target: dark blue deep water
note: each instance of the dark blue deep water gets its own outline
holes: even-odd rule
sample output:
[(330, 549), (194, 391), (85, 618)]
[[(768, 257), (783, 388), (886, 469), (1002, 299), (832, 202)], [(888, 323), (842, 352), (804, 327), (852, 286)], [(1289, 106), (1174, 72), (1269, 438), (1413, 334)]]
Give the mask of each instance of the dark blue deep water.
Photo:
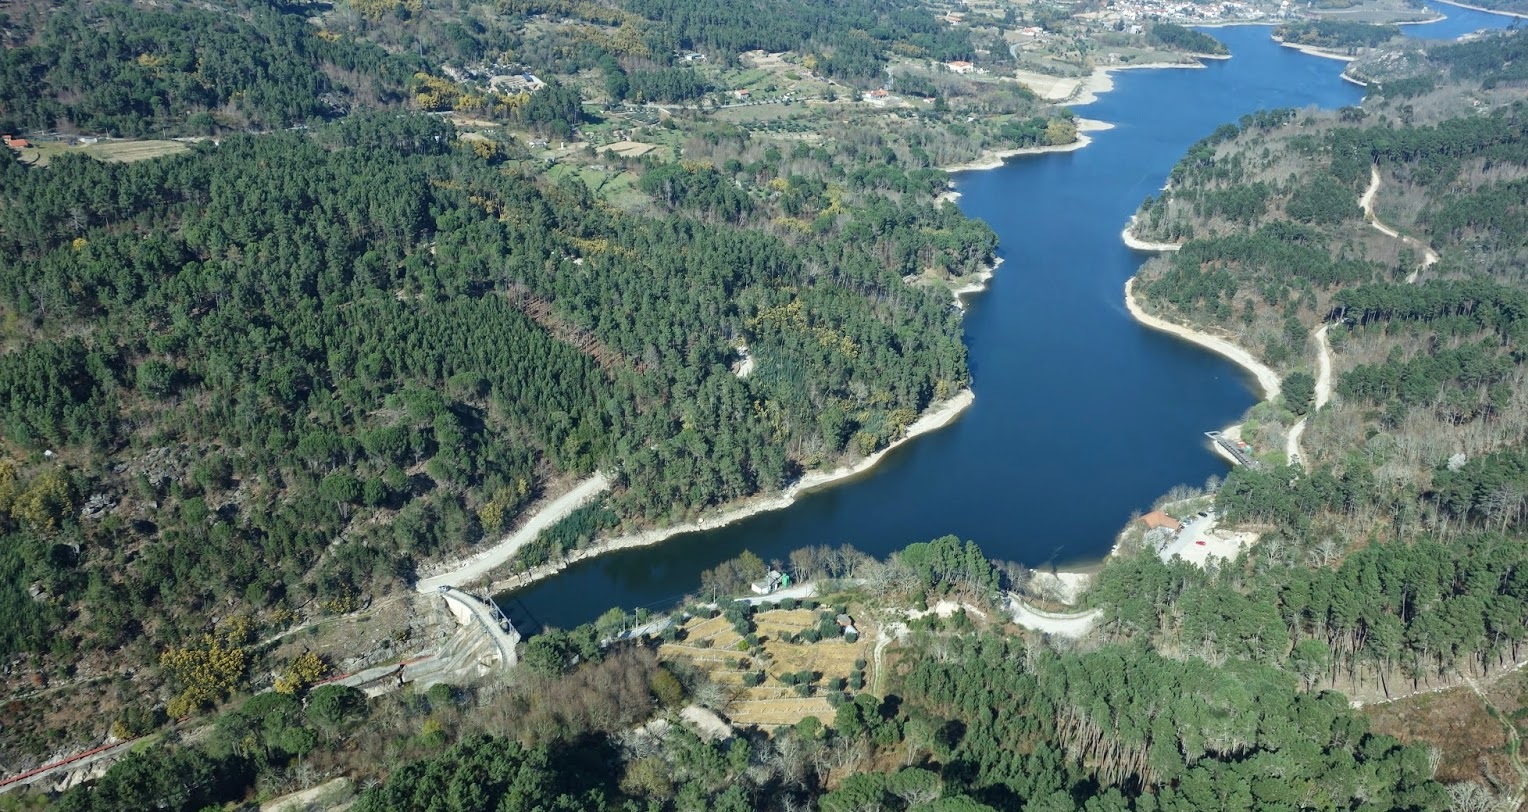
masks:
[[(610, 607), (666, 606), (697, 587), (699, 572), (747, 549), (769, 560), (804, 545), (849, 543), (876, 556), (947, 533), (977, 541), (989, 555), (1037, 566), (1095, 560), (1104, 555), (1127, 518), (1177, 483), (1197, 484), (1226, 471), (1200, 434), (1230, 423), (1255, 401), (1251, 381), (1235, 366), (1213, 354), (1135, 324), (1123, 307), (1122, 286), (1145, 258), (1123, 247), (1119, 232), (1142, 199), (1161, 188), (1170, 169), (1189, 146), (1221, 125), (1255, 110), (1279, 107), (1336, 107), (1359, 103), (1363, 89), (1339, 79), (1343, 64), (1275, 46), (1266, 26), (1209, 29), (1230, 47), (1234, 58), (1194, 70), (1143, 70), (1114, 73), (1116, 89), (1077, 113), (1116, 124), (1078, 152), (1016, 158), (1000, 169), (957, 175), (962, 210), (989, 223), (1001, 237), (1003, 263), (987, 292), (971, 298), (965, 325), (977, 401), (954, 424), (904, 445), (859, 479), (806, 496), (791, 507), (717, 530), (680, 536), (659, 545), (592, 559), (505, 598), (516, 621), (567, 627), (591, 620)], [(1411, 36), (1453, 37), (1478, 28), (1509, 25), (1509, 19), (1440, 5), (1449, 21), (1405, 28)]]

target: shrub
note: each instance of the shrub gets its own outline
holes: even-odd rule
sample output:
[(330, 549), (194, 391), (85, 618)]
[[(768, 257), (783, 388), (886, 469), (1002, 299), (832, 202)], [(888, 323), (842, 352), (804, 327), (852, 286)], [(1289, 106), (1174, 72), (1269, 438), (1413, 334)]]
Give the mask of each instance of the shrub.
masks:
[(867, 666), (868, 664), (866, 660), (862, 658), (856, 659), (853, 666), (855, 670), (863, 671)]
[(437, 708), (442, 708), (457, 704), (460, 695), (457, 688), (447, 683), (436, 683), (426, 692), (426, 696), (430, 702), (431, 706)]
[(797, 600), (793, 598), (787, 598), (780, 601), (778, 605), (780, 609), (790, 610), (794, 610), (798, 604)]

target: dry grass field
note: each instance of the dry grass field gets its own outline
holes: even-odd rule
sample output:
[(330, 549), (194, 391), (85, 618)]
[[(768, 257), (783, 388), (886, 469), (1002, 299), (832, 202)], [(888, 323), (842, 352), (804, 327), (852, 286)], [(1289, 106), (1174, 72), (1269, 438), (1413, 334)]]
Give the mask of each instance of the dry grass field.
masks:
[[(1494, 782), (1517, 783), (1518, 773), (1510, 748), (1505, 720), (1492, 714), (1486, 703), (1467, 685), (1448, 690), (1365, 707), (1362, 712), (1369, 718), (1373, 731), (1394, 736), (1404, 742), (1425, 742), (1439, 748), (1442, 756), (1436, 776), (1441, 782), (1479, 781), (1488, 785)], [(1486, 696), (1496, 708), (1518, 708), (1525, 681), (1520, 671), (1482, 687)], [(1521, 731), (1523, 720), (1511, 720)]]
[(46, 141), (37, 143), (32, 147), (22, 151), (22, 160), (46, 166), (55, 157), (68, 153), (81, 153), (107, 162), (132, 162), (181, 153), (189, 150), (192, 146), (186, 142), (163, 140), (148, 140), (144, 141), (105, 141), (88, 145), (71, 145), (61, 142)]
[[(831, 726), (835, 711), (825, 697), (827, 681), (837, 678), (848, 680), (858, 659), (869, 659), (868, 631), (861, 625), (861, 639), (853, 644), (837, 637), (813, 643), (785, 643), (780, 637), (817, 627), (821, 610), (772, 610), (760, 612), (754, 618), (761, 649), (757, 656), (737, 649), (741, 639), (725, 617), (691, 619), (682, 627), (686, 633), (681, 641), (663, 644), (658, 652), (661, 659), (686, 659), (707, 672), (712, 681), (732, 687), (734, 698), (724, 710), (732, 723), (767, 728), (793, 724), (810, 715)], [(822, 677), (813, 683), (812, 696), (798, 696), (795, 686), (780, 682), (780, 675), (803, 671), (818, 672)], [(754, 687), (744, 687), (744, 675), (761, 670), (767, 675), (764, 683)]]

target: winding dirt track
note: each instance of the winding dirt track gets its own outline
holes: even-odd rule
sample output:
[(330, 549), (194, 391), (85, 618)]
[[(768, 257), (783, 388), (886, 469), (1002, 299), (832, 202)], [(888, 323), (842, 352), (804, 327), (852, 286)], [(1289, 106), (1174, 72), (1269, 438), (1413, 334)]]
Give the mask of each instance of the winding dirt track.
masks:
[[(1439, 255), (1431, 246), (1413, 237), (1400, 234), (1396, 229), (1379, 220), (1375, 212), (1375, 200), (1381, 184), (1381, 175), (1377, 166), (1371, 165), (1370, 183), (1359, 199), (1365, 218), (1374, 229), (1386, 235), (1400, 240), (1406, 245), (1420, 250), (1423, 258), (1420, 267), (1408, 274), (1405, 280), (1406, 284), (1414, 284), (1420, 272), (1438, 261)], [(1327, 334), (1330, 325), (1324, 325), (1315, 332), (1318, 347), (1317, 370), (1314, 403), (1311, 413), (1321, 408), (1330, 400), (1332, 371), (1331, 349)], [(1300, 443), (1309, 417), (1300, 419), (1290, 430), (1286, 444), (1286, 454), (1291, 464), (1304, 459)]]
[(1412, 237), (1401, 235), (1397, 230), (1378, 219), (1374, 209), (1374, 201), (1381, 184), (1381, 176), (1377, 166), (1371, 164), (1371, 177), (1369, 185), (1361, 197), (1359, 202), (1364, 212), (1365, 218), (1373, 228), (1388, 236), (1399, 239), (1405, 244), (1421, 251), (1423, 258), (1420, 268), (1407, 276), (1406, 283), (1411, 285), (1416, 281), (1419, 271), (1427, 268), (1439, 260), (1439, 255), (1428, 245)]

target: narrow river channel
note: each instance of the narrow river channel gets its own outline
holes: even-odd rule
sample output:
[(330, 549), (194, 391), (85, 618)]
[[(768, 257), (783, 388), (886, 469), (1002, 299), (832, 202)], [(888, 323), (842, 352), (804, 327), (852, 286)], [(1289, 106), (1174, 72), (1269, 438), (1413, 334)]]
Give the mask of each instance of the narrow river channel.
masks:
[[(582, 562), (547, 580), (502, 597), (516, 623), (567, 627), (591, 620), (612, 606), (664, 608), (698, 586), (700, 572), (747, 549), (770, 561), (806, 544), (848, 544), (879, 557), (913, 542), (949, 534), (976, 541), (990, 555), (1039, 567), (1094, 562), (1107, 553), (1125, 521), (1177, 483), (1199, 484), (1227, 469), (1202, 440), (1202, 432), (1224, 426), (1256, 401), (1252, 383), (1240, 369), (1214, 354), (1135, 324), (1122, 305), (1122, 285), (1146, 258), (1123, 247), (1119, 232), (1142, 199), (1161, 188), (1170, 169), (1190, 145), (1220, 125), (1262, 108), (1343, 107), (1361, 102), (1363, 89), (1339, 78), (1344, 63), (1305, 55), (1272, 43), (1265, 25), (1206, 29), (1229, 47), (1234, 57), (1198, 68), (1115, 72), (1115, 89), (1077, 113), (1115, 124), (1080, 151), (1018, 158), (999, 169), (956, 175), (959, 204), (968, 215), (986, 220), (1000, 236), (1004, 262), (987, 292), (969, 298), (965, 328), (977, 401), (954, 424), (901, 447), (860, 478), (802, 497), (794, 506), (711, 531), (678, 536), (657, 546), (623, 551)], [(1447, 21), (1404, 28), (1409, 36), (1451, 38), (1482, 28), (1508, 27), (1510, 18), (1439, 5)]]

